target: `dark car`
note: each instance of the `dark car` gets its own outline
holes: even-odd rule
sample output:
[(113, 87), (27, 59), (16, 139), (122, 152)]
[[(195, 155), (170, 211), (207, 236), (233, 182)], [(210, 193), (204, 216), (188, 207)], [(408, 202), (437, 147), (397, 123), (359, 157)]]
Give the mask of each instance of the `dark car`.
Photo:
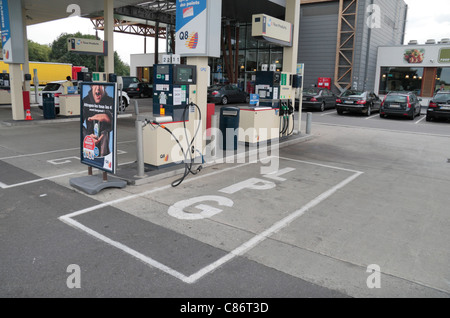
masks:
[(336, 100), (336, 109), (338, 114), (341, 115), (346, 111), (351, 112), (356, 112), (364, 114), (367, 116), (371, 115), (373, 111), (379, 111), (381, 106), (381, 99), (375, 94), (373, 92), (367, 91), (347, 90), (340, 95)]
[[(334, 108), (336, 105), (336, 95), (326, 88), (322, 88), (312, 87), (314, 88), (303, 89), (302, 106), (303, 109), (311, 109), (318, 110), (322, 112), (326, 109), (330, 108)], [(295, 105), (296, 110), (300, 109), (299, 108), (299, 103), (297, 99)]]
[(380, 117), (384, 118), (387, 116), (393, 116), (406, 117), (412, 120), (421, 113), (421, 106), (420, 101), (422, 100), (418, 98), (415, 93), (411, 92), (390, 92), (385, 98), (381, 105), (380, 112)]
[(207, 99), (209, 104), (210, 103), (226, 105), (230, 103), (244, 103), (248, 104), (250, 101), (250, 95), (238, 87), (233, 85), (215, 85), (208, 88), (208, 95)]
[(434, 119), (450, 119), (450, 91), (442, 91), (437, 93), (429, 103), (426, 116), (426, 121), (430, 121)]
[(146, 97), (152, 97), (153, 93), (153, 90), (152, 85), (145, 83), (131, 83), (128, 88), (124, 89), (124, 90), (128, 95), (130, 98), (137, 97), (143, 98)]

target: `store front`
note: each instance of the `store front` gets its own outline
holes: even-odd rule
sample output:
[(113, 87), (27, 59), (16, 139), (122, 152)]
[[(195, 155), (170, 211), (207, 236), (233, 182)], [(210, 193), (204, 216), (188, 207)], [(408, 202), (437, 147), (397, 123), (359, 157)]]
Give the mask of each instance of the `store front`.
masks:
[(433, 96), (436, 91), (440, 89), (450, 90), (450, 44), (446, 44), (405, 46), (389, 47), (380, 47), (378, 51), (378, 55), (375, 91), (380, 95), (384, 95), (392, 91), (414, 91), (419, 96), (428, 98)]
[[(233, 72), (236, 79), (235, 81), (240, 88), (250, 93), (254, 93), (254, 84), (256, 71), (260, 71), (263, 64), (275, 65), (278, 71), (282, 71), (283, 59), (283, 48), (264, 41), (259, 41), (252, 37), (251, 23), (228, 26), (224, 24), (222, 33), (224, 36), (224, 48), (220, 58), (209, 58), (209, 65), (211, 68), (211, 83), (230, 83), (232, 81), (227, 74), (227, 68), (226, 61), (233, 68)], [(223, 58), (225, 50), (225, 57), (227, 61)], [(238, 56), (236, 60), (236, 52), (238, 52)]]

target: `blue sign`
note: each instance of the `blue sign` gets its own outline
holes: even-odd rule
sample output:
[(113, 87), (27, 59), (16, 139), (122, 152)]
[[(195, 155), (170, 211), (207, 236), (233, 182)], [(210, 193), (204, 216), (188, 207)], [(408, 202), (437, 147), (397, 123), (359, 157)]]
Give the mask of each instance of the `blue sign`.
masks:
[(22, 18), (22, 1), (13, 0), (0, 0), (0, 20), (2, 35), (2, 54), (4, 62), (10, 64), (21, 64), (25, 63), (24, 36)]
[(257, 94), (250, 94), (250, 105), (258, 105), (259, 103), (259, 95)]
[(189, 0), (177, 0), (176, 17), (176, 52), (181, 55), (186, 54), (206, 54), (207, 23), (207, 0), (199, 0), (195, 1)]
[(3, 59), (6, 62), (11, 62), (12, 58), (11, 51), (11, 39), (10, 20), (9, 15), (8, 0), (1, 0), (0, 5), (1, 32), (2, 39), (2, 43)]
[(184, 56), (203, 56), (220, 57), (220, 36), (216, 35), (220, 34), (221, 22), (221, 14), (222, 0), (176, 0), (176, 32), (175, 41), (177, 54)]

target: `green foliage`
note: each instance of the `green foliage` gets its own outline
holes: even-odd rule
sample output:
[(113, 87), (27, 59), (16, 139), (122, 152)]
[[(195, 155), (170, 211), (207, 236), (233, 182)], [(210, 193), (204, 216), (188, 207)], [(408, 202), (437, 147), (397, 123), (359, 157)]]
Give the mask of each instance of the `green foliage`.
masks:
[[(96, 39), (96, 37), (92, 35), (84, 35), (79, 32), (77, 34), (72, 34), (62, 33), (51, 45), (50, 61), (61, 63), (69, 63), (75, 66), (85, 66), (92, 72), (96, 72), (96, 56), (69, 52), (68, 49), (68, 38), (75, 38)], [(124, 63), (116, 52), (114, 52), (115, 73), (120, 76), (127, 76), (130, 72), (129, 66)], [(98, 72), (104, 72), (104, 57), (98, 57)]]
[(48, 62), (50, 58), (51, 49), (50, 46), (46, 45), (42, 45), (38, 43), (28, 40), (29, 56), (29, 61), (42, 62)]

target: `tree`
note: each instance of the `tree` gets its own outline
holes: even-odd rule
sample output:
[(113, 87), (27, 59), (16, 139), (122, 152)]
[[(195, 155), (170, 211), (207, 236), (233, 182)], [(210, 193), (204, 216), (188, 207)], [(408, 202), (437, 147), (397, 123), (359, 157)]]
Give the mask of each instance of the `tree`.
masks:
[[(63, 63), (69, 63), (75, 66), (83, 66), (87, 67), (91, 71), (96, 71), (96, 56), (69, 52), (67, 44), (69, 38), (80, 38), (91, 39), (95, 40), (97, 38), (92, 35), (84, 35), (79, 32), (77, 34), (71, 34), (63, 33), (52, 43), (51, 47), (50, 60), (54, 62)], [(124, 63), (120, 58), (116, 51), (114, 52), (115, 73), (120, 76), (125, 76), (129, 75), (130, 71), (129, 66)], [(104, 58), (100, 57), (98, 59), (99, 68), (99, 72), (104, 72)]]
[(51, 48), (47, 45), (42, 45), (33, 41), (29, 40), (28, 41), (29, 61), (44, 62), (48, 62), (50, 59)]

